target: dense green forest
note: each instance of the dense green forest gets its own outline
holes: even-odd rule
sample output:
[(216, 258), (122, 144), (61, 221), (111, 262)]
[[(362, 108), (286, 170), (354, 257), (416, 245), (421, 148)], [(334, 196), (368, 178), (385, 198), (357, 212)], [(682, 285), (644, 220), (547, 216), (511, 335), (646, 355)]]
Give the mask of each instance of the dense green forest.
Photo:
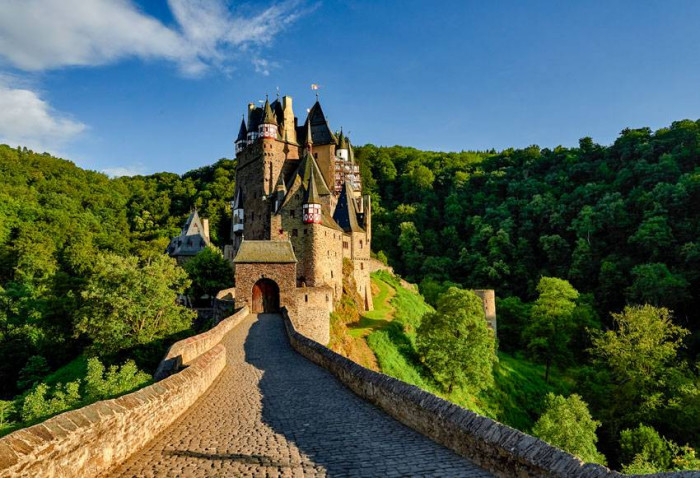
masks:
[[(494, 370), (543, 370), (543, 380), (566, 384), (570, 398), (546, 397), (550, 383), (532, 401), (543, 415), (541, 430), (569, 409), (587, 419), (587, 435), (600, 424), (598, 448), (612, 466), (629, 465), (631, 470), (670, 469), (671, 455), (692, 461), (692, 452), (679, 445), (700, 446), (700, 381), (698, 373), (700, 338), (700, 122), (681, 121), (654, 132), (647, 128), (624, 130), (612, 146), (601, 146), (584, 137), (577, 148), (530, 148), (502, 151), (447, 153), (368, 145), (355, 149), (365, 184), (373, 197), (373, 250), (406, 278), (417, 283), (428, 302), (437, 308), (449, 287), (496, 289), (498, 298), (499, 348), (509, 359)], [(148, 376), (169, 343), (193, 331), (193, 313), (173, 303), (177, 294), (197, 289), (192, 276), (218, 260), (212, 253), (186, 272), (162, 254), (170, 237), (176, 234), (193, 206), (210, 219), (211, 237), (219, 247), (228, 241), (230, 205), (234, 190), (235, 161), (226, 159), (182, 175), (168, 173), (112, 179), (49, 155), (0, 145), (0, 398), (0, 405), (0, 428), (10, 419), (30, 422), (90, 399), (112, 396), (148, 382)], [(166, 318), (135, 327), (127, 318), (151, 314)], [(479, 400), (488, 400), (491, 389), (486, 383)], [(521, 415), (518, 419), (531, 424), (538, 417)]]
[[(0, 428), (12, 421), (33, 422), (62, 410), (101, 397), (112, 396), (148, 382), (143, 370), (151, 373), (170, 342), (192, 332), (194, 313), (176, 304), (174, 299), (193, 285), (186, 272), (163, 254), (170, 238), (178, 233), (193, 206), (210, 219), (212, 240), (221, 245), (231, 224), (229, 200), (233, 194), (235, 163), (227, 159), (183, 175), (164, 173), (143, 177), (110, 179), (106, 175), (81, 169), (68, 161), (0, 144), (0, 378), (0, 398), (16, 400), (0, 402)], [(114, 383), (128, 384), (120, 389)]]
[[(552, 407), (590, 408), (595, 423), (585, 409), (589, 430), (598, 428), (599, 446), (612, 466), (627, 465), (626, 471), (671, 470), (671, 449), (677, 452), (675, 461), (698, 467), (693, 451), (675, 444), (700, 446), (700, 387), (698, 355), (700, 347), (700, 122), (685, 120), (654, 132), (647, 128), (624, 130), (611, 146), (601, 146), (584, 137), (577, 148), (542, 149), (536, 146), (518, 150), (448, 153), (420, 151), (412, 148), (364, 146), (355, 150), (365, 181), (373, 196), (373, 249), (408, 280), (417, 282), (429, 303), (436, 306), (449, 286), (496, 289), (500, 350), (547, 365), (565, 375), (572, 384), (572, 403), (551, 398)], [(657, 445), (662, 452), (648, 452)]]

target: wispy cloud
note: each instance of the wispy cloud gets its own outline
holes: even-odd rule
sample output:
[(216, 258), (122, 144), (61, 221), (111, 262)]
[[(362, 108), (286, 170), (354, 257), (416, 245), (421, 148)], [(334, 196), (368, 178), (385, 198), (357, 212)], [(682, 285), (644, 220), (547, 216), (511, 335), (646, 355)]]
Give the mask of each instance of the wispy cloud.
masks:
[[(0, 0), (0, 66), (11, 67), (27, 73), (67, 67), (105, 65), (127, 58), (158, 59), (173, 62), (184, 75), (196, 76), (214, 67), (227, 72), (236, 61), (250, 61), (258, 74), (267, 75), (277, 64), (260, 56), (262, 49), (270, 45), (276, 35), (306, 11), (305, 0), (287, 0), (275, 3), (253, 14), (243, 14), (226, 0), (167, 0), (176, 25), (168, 25), (142, 11), (133, 0)], [(33, 88), (0, 71), (0, 142), (25, 145), (38, 150), (55, 151), (85, 130), (86, 125), (54, 110)], [(112, 168), (104, 171), (111, 175), (126, 175), (139, 174), (141, 170), (130, 168)]]
[(169, 0), (168, 3), (177, 24), (170, 27), (143, 12), (130, 0), (4, 0), (0, 5), (0, 55), (7, 63), (21, 70), (36, 71), (71, 66), (92, 66), (110, 63), (129, 57), (164, 59), (176, 63), (185, 74), (196, 75), (211, 67), (225, 67), (230, 60), (243, 52), (268, 45), (281, 30), (297, 19), (304, 10), (301, 1), (286, 1), (274, 4), (253, 15), (238, 14), (223, 0)]
[(21, 87), (13, 88), (2, 82), (4, 78), (0, 77), (0, 143), (26, 146), (38, 151), (50, 150), (54, 151), (86, 129), (86, 125), (80, 122), (67, 117), (53, 110), (46, 101), (42, 100), (36, 92)]

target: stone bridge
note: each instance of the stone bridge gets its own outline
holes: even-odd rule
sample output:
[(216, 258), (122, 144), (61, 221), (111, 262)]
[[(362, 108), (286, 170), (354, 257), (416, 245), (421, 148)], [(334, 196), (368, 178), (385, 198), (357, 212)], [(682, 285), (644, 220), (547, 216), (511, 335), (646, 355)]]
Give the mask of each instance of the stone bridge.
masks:
[[(137, 392), (70, 411), (0, 439), (0, 478), (19, 477), (123, 477), (336, 476), (581, 477), (597, 478), (625, 476), (598, 465), (588, 464), (535, 438), (464, 409), (396, 379), (365, 369), (297, 332), (287, 313), (252, 315), (244, 308), (211, 330), (174, 344), (156, 373), (162, 380)], [(667, 477), (699, 478), (700, 472), (664, 473)]]
[(412, 475), (483, 477), (491, 476), (466, 459), (401, 424), (355, 395), (341, 384), (328, 372), (299, 355), (290, 347), (280, 315), (261, 314), (259, 318), (251, 314), (222, 339), (228, 355), (228, 364), (210, 390), (170, 427), (110, 474), (114, 478), (169, 476), (194, 477), (223, 476), (403, 476)]

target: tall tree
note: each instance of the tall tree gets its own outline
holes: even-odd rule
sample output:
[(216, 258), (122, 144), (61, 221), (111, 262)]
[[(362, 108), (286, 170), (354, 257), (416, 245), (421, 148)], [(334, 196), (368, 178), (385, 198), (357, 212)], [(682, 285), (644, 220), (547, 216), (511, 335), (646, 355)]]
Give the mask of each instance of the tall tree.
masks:
[(573, 332), (574, 326), (572, 319), (579, 293), (565, 280), (549, 277), (542, 277), (539, 282), (537, 289), (539, 296), (532, 307), (530, 322), (524, 330), (523, 337), (529, 353), (535, 358), (546, 364), (545, 381), (549, 381), (550, 370), (552, 363), (567, 362), (571, 357), (571, 351), (568, 346)]
[(437, 381), (450, 393), (455, 386), (463, 387), (475, 392), (488, 387), (493, 383), (493, 366), (497, 360), (495, 352), (495, 338), (492, 330), (487, 327), (482, 301), (474, 292), (452, 287), (439, 298), (436, 311), (425, 315), (417, 331), (417, 349), (422, 359)]

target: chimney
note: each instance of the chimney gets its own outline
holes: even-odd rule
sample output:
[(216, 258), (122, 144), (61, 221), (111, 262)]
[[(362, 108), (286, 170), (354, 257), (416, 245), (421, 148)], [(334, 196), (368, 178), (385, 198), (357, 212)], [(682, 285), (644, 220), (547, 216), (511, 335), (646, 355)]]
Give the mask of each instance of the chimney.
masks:
[(210, 243), (209, 228), (209, 220), (207, 219), (202, 219), (202, 223), (203, 231), (204, 236), (208, 243), (209, 241)]
[(283, 120), (285, 132), (287, 134), (288, 140), (295, 143), (297, 142), (296, 131), (296, 124), (292, 106), (292, 97), (286, 95), (282, 97), (283, 113)]

